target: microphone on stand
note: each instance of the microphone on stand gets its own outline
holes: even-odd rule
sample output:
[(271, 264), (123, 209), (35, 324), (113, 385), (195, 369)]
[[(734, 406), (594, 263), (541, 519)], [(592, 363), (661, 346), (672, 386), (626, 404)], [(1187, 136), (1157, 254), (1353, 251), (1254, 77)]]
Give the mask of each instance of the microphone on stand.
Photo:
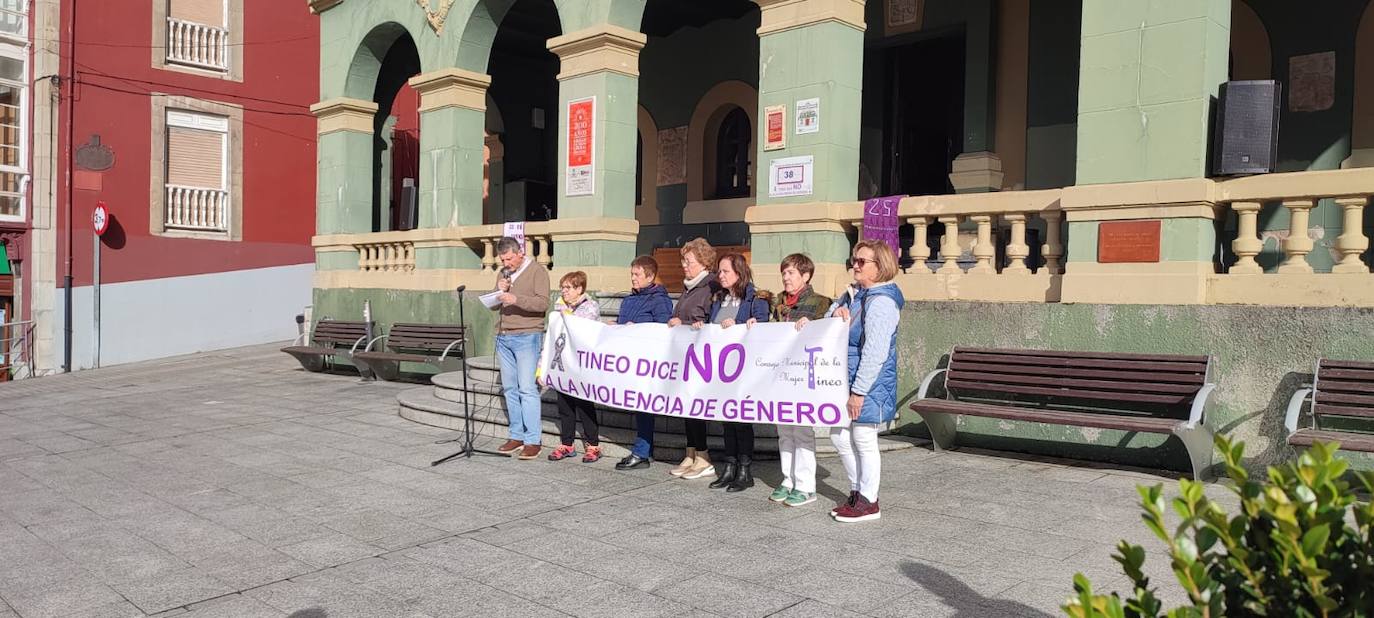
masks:
[(465, 291), (466, 287), (466, 285), (461, 285), (456, 288), (456, 293), (457, 291), (460, 295), (461, 294)]

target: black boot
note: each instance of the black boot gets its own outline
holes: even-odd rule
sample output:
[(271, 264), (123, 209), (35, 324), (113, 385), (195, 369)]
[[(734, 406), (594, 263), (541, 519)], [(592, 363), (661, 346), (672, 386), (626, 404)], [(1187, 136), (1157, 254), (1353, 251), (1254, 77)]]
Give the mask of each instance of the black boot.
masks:
[(743, 491), (754, 486), (754, 480), (752, 474), (752, 462), (751, 457), (745, 456), (740, 458), (740, 462), (738, 467), (738, 471), (729, 485), (726, 491), (731, 493)]
[(714, 482), (710, 483), (709, 487), (713, 489), (718, 489), (727, 487), (735, 480), (739, 473), (740, 467), (735, 457), (727, 457), (724, 470)]

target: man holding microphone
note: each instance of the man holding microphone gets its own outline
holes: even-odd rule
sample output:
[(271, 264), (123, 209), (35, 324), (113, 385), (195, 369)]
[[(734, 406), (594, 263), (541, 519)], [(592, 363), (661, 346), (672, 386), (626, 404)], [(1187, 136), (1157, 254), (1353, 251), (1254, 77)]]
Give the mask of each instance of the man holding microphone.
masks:
[(500, 304), (492, 308), (500, 313), (495, 347), (500, 366), (502, 387), (509, 420), (509, 440), (498, 449), (501, 454), (515, 455), (524, 460), (536, 459), (541, 451), (541, 402), (535, 374), (545, 329), (545, 315), (549, 308), (550, 281), (548, 271), (524, 254), (522, 244), (512, 237), (502, 237), (497, 244), (496, 251), (502, 267), (495, 287), (502, 293), (498, 298)]

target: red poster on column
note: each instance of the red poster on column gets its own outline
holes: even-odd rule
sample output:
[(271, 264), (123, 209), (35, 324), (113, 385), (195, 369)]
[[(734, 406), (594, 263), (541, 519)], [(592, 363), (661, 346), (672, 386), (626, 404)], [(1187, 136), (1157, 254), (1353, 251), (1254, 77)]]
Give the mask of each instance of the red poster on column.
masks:
[(594, 195), (594, 163), (596, 104), (595, 97), (569, 101), (567, 109), (568, 148), (565, 195), (569, 196)]

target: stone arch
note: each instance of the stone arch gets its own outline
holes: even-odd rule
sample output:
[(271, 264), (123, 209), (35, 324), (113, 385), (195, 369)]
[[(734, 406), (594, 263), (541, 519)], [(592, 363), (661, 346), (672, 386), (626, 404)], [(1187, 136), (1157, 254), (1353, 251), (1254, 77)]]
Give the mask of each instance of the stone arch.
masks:
[(644, 106), (640, 105), (638, 109), (638, 135), (643, 144), (642, 153), (642, 177), (640, 184), (642, 200), (635, 208), (635, 217), (641, 225), (659, 225), (660, 218), (657, 206), (657, 184), (659, 147), (657, 126), (652, 116)]
[[(403, 25), (396, 22), (385, 22), (375, 26), (364, 36), (355, 49), (347, 70), (347, 75), (344, 85), (344, 96), (355, 99), (370, 101), (374, 98), (376, 85), (381, 72), (384, 59), (395, 43), (407, 34), (418, 45), (420, 40)], [(420, 53), (422, 73), (427, 67), (423, 66), (424, 54)]]
[[(718, 130), (721, 122), (732, 108), (739, 107), (748, 115), (751, 128), (757, 137), (758, 129), (757, 117), (758, 95), (755, 88), (741, 81), (733, 80), (719, 83), (711, 89), (700, 99), (690, 120), (688, 131), (688, 201), (702, 201), (712, 194), (716, 183), (714, 162)], [(750, 189), (750, 197), (756, 196), (758, 181), (756, 167)]]
[(1230, 48), (1232, 71), (1230, 78), (1236, 80), (1261, 80), (1270, 79), (1272, 72), (1272, 55), (1269, 35), (1260, 17), (1244, 0), (1232, 0)]
[(1366, 6), (1356, 32), (1355, 63), (1355, 84), (1352, 121), (1352, 155), (1348, 162), (1350, 167), (1374, 167), (1374, 5)]

